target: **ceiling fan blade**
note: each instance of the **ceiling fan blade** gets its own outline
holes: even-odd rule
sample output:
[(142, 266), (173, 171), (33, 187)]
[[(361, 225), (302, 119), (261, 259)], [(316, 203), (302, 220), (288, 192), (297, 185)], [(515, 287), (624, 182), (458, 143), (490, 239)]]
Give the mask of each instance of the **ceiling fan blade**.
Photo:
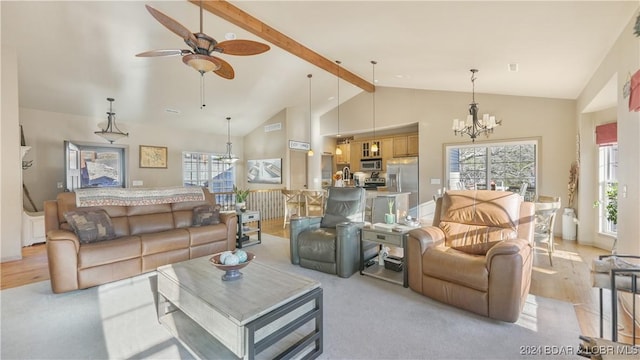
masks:
[(183, 55), (189, 54), (193, 53), (189, 50), (184, 50), (174, 49), (168, 50), (164, 49), (166, 50), (153, 50), (137, 54), (135, 55), (138, 57), (153, 57), (170, 56)]
[(222, 59), (215, 57), (211, 57), (214, 58), (220, 64), (220, 68), (219, 69), (214, 71), (216, 74), (226, 79), (232, 79), (235, 77), (235, 73), (233, 69), (230, 64)]
[(193, 34), (185, 27), (172, 18), (168, 16), (148, 5), (145, 6), (149, 12), (154, 18), (171, 31), (183, 38), (185, 42), (191, 46), (195, 45), (197, 40)]
[(271, 48), (267, 45), (259, 42), (248, 40), (227, 40), (219, 43), (215, 46), (214, 50), (225, 54), (234, 55), (244, 56), (251, 55), (256, 55), (267, 51)]

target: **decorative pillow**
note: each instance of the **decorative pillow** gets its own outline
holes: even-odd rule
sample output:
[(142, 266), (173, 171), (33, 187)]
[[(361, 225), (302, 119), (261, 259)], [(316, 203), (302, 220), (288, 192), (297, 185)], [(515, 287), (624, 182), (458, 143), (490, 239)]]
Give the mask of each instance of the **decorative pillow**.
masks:
[(193, 225), (196, 226), (214, 225), (220, 223), (220, 205), (214, 205), (216, 206), (208, 205), (203, 205), (193, 208)]
[(106, 240), (114, 239), (116, 236), (110, 217), (104, 210), (84, 211), (76, 211), (65, 212), (64, 216), (67, 222), (71, 227), (79, 239), (80, 243), (86, 244)]

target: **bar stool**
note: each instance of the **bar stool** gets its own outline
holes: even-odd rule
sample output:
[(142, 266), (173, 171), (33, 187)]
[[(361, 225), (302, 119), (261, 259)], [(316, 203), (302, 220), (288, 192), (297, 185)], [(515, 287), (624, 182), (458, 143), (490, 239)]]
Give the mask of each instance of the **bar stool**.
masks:
[(283, 228), (286, 228), (286, 224), (290, 223), (291, 216), (294, 215), (299, 216), (301, 207), (300, 205), (301, 201), (301, 192), (298, 190), (290, 190), (282, 189), (281, 191), (284, 196), (284, 215)]

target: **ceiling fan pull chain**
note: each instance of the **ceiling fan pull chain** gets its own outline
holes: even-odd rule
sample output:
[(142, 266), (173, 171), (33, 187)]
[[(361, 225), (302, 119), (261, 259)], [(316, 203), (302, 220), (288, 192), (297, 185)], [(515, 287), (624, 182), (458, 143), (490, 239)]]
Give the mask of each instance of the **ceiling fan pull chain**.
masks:
[(204, 90), (205, 92), (204, 81), (204, 75), (205, 74), (201, 73), (201, 77), (200, 82), (201, 87), (200, 91), (201, 95), (201, 104), (200, 109), (202, 109), (206, 106), (204, 98), (205, 97)]

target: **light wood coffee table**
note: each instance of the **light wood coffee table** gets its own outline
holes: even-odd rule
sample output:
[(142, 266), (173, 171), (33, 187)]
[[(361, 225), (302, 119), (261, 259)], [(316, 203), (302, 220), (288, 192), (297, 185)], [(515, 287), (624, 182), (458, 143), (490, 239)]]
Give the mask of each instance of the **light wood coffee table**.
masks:
[(222, 272), (209, 263), (209, 256), (160, 267), (157, 271), (158, 318), (190, 351), (196, 357), (205, 359), (220, 358), (241, 358), (254, 359), (258, 354), (260, 358), (294, 357), (314, 358), (322, 354), (322, 290), (319, 282), (302, 276), (285, 272), (264, 264), (254, 261), (241, 270), (244, 275), (242, 279), (231, 281), (221, 281)]

